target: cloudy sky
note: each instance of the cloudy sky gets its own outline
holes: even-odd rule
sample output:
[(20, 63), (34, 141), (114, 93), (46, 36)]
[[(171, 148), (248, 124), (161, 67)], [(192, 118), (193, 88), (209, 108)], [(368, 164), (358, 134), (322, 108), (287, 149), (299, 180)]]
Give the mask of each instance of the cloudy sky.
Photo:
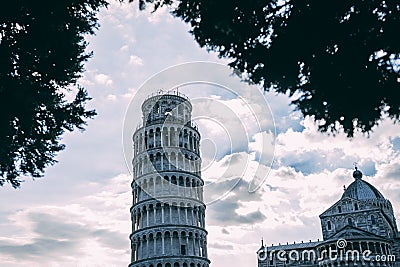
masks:
[[(130, 161), (126, 138), (141, 118), (135, 111), (141, 99), (141, 89), (152, 82), (152, 76), (165, 89), (170, 89), (168, 82), (161, 79), (164, 69), (187, 62), (202, 61), (226, 64), (223, 60), (199, 47), (188, 32), (189, 28), (163, 10), (155, 13), (139, 12), (136, 4), (124, 5), (115, 2), (100, 13), (101, 27), (96, 36), (87, 38), (95, 55), (86, 65), (86, 71), (80, 82), (86, 87), (93, 98), (89, 106), (97, 110), (98, 116), (89, 122), (86, 132), (66, 133), (63, 141), (68, 147), (57, 156), (59, 163), (49, 168), (44, 178), (32, 181), (29, 177), (18, 191), (6, 186), (0, 189), (0, 266), (14, 267), (25, 266), (128, 266), (130, 257), (129, 235), (131, 227), (129, 210), (131, 203), (130, 183), (132, 179), (125, 158)], [(257, 90), (231, 81), (227, 73), (219, 75), (221, 85), (228, 84), (227, 88), (217, 86), (212, 73), (198, 71), (191, 80), (208, 75), (213, 84), (199, 83), (182, 86), (182, 90), (196, 102), (194, 113), (202, 135), (203, 178), (208, 184), (205, 191), (208, 205), (206, 214), (209, 254), (213, 267), (236, 266), (256, 266), (256, 253), (262, 237), (267, 244), (316, 240), (321, 237), (318, 215), (339, 199), (343, 191), (343, 186), (352, 183), (353, 162), (358, 162), (366, 180), (372, 183), (391, 201), (398, 217), (400, 213), (400, 127), (385, 119), (368, 138), (360, 135), (350, 140), (340, 133), (335, 137), (318, 133), (312, 119), (302, 117), (289, 105), (290, 99), (284, 95), (265, 94), (266, 104), (258, 102)], [(249, 193), (249, 184), (255, 181), (258, 185), (266, 174), (266, 180), (256, 192)], [(174, 82), (186, 82), (182, 78), (181, 72), (176, 72)], [(235, 95), (228, 88), (248, 88)], [(271, 170), (270, 164), (274, 155), (274, 159)]]

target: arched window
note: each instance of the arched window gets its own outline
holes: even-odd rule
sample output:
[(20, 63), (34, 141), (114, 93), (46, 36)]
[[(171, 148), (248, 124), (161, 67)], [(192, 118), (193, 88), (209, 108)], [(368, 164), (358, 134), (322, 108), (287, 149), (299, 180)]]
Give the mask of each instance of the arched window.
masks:
[(348, 218), (347, 221), (348, 221), (348, 225), (353, 226), (353, 222), (352, 218)]
[(371, 224), (374, 225), (376, 224), (376, 219), (374, 215), (371, 215)]
[(338, 212), (341, 213), (342, 211), (342, 210), (341, 206), (338, 206)]
[(332, 229), (332, 225), (330, 221), (327, 221), (327, 229), (330, 230)]
[(185, 245), (181, 245), (181, 255), (186, 255), (186, 246)]
[(358, 204), (356, 203), (354, 203), (354, 208), (356, 211), (360, 208), (358, 208)]

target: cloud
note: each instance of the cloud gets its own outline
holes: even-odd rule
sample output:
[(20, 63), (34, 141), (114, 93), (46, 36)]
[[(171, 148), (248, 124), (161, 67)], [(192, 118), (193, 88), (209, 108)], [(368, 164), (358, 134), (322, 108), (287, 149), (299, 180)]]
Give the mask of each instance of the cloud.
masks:
[(77, 245), (72, 242), (59, 240), (38, 238), (34, 238), (31, 243), (19, 245), (12, 243), (8, 242), (0, 241), (0, 248), (1, 252), (0, 257), (6, 255), (10, 256), (16, 260), (21, 261), (26, 260), (30, 261), (31, 259), (33, 262), (39, 259), (46, 254), (50, 257), (62, 257), (71, 253), (75, 253), (77, 257), (81, 256), (76, 254)]
[(98, 74), (94, 76), (94, 79), (98, 84), (103, 85), (109, 86), (113, 84), (113, 82), (110, 77), (111, 76), (109, 76), (105, 74)]
[(273, 132), (271, 131), (262, 131), (264, 132), (259, 132), (254, 135), (253, 135), (252, 139), (255, 140), (253, 142), (249, 142), (249, 149), (251, 152), (255, 152), (256, 157), (255, 158), (256, 161), (261, 163), (267, 166), (271, 165), (274, 157), (275, 149), (275, 137)]
[(129, 64), (132, 65), (139, 66), (143, 66), (143, 62), (142, 58), (139, 57), (135, 55), (131, 55), (129, 58)]
[(217, 242), (212, 242), (208, 244), (209, 249), (210, 248), (213, 248), (222, 250), (226, 251), (229, 250), (233, 250), (233, 245), (227, 244), (229, 245), (219, 243)]
[[(41, 206), (34, 206), (17, 211), (7, 216), (9, 222), (2, 222), (7, 228), (7, 223), (18, 227), (19, 231), (6, 238), (0, 238), (0, 261), (6, 260), (11, 263), (18, 262), (25, 265), (34, 266), (38, 263), (42, 266), (52, 266), (56, 263), (63, 263), (63, 266), (77, 266), (77, 264), (107, 264), (111, 265), (119, 262), (119, 266), (125, 265), (129, 260), (130, 247), (128, 237), (130, 229), (130, 214), (126, 209), (131, 198), (129, 187), (130, 176), (120, 175), (110, 180), (108, 184), (97, 185), (98, 190), (95, 194), (77, 199), (75, 203), (62, 206), (45, 205)], [(122, 187), (126, 190), (121, 191)]]
[[(165, 23), (171, 23), (173, 20), (169, 13), (169, 10), (167, 6), (165, 6), (160, 8), (150, 16), (146, 16), (149, 22), (153, 24), (158, 24), (162, 22)], [(151, 8), (150, 6), (149, 10)]]
[(125, 52), (129, 50), (129, 46), (125, 44), (126, 45), (121, 46), (121, 48), (119, 50), (123, 52)]
[(209, 220), (211, 223), (227, 225), (250, 224), (260, 223), (266, 219), (266, 216), (259, 210), (255, 211), (251, 211), (247, 213), (242, 214), (238, 214), (237, 210), (242, 206), (238, 203), (236, 198), (228, 197), (227, 199), (221, 200), (214, 204), (212, 208), (211, 219)]
[(108, 96), (107, 94), (107, 99), (111, 101), (115, 101), (117, 98), (117, 96), (113, 94), (109, 94)]
[(278, 165), (291, 166), (297, 170), (307, 174), (328, 170), (332, 171), (338, 168), (351, 168), (354, 162), (358, 163), (359, 168), (363, 170), (364, 174), (373, 176), (377, 173), (377, 164), (385, 164), (397, 156), (396, 152), (393, 148), (391, 141), (398, 133), (394, 132), (400, 127), (392, 125), (387, 121), (382, 122), (381, 128), (376, 128), (374, 132), (368, 137), (359, 134), (352, 139), (347, 138), (343, 133), (336, 136), (330, 136), (326, 134), (318, 132), (314, 123), (311, 118), (307, 117), (302, 122), (305, 128), (302, 132), (296, 132), (289, 128), (286, 132), (278, 134), (276, 153)]

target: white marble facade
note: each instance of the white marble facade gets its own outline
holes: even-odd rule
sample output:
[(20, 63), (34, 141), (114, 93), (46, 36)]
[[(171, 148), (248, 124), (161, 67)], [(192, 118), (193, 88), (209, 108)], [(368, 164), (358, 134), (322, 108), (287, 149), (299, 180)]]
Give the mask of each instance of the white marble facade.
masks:
[(187, 97), (176, 92), (165, 94), (160, 92), (148, 97), (142, 105), (143, 119), (143, 124), (139, 126), (133, 135), (134, 150), (132, 191), (133, 197), (133, 205), (131, 209), (132, 233), (130, 237), (131, 243), (131, 260), (130, 267), (208, 267), (210, 263), (207, 254), (207, 232), (205, 228), (205, 211), (206, 207), (203, 201), (203, 188), (204, 182), (201, 178), (201, 162), (199, 146), (200, 142), (200, 134), (197, 127), (191, 120), (192, 105)]

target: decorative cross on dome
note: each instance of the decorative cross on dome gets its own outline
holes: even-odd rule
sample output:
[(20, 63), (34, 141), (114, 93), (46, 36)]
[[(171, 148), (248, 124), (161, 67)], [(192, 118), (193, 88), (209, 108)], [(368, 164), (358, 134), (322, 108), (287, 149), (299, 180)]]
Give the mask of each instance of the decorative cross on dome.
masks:
[(353, 163), (353, 164), (355, 168), (355, 171), (353, 173), (353, 177), (356, 179), (361, 179), (362, 177), (362, 172), (358, 170), (358, 166), (357, 168), (358, 163), (356, 162)]
[(358, 168), (358, 164), (359, 163), (355, 162), (353, 164), (355, 168), (356, 171)]

